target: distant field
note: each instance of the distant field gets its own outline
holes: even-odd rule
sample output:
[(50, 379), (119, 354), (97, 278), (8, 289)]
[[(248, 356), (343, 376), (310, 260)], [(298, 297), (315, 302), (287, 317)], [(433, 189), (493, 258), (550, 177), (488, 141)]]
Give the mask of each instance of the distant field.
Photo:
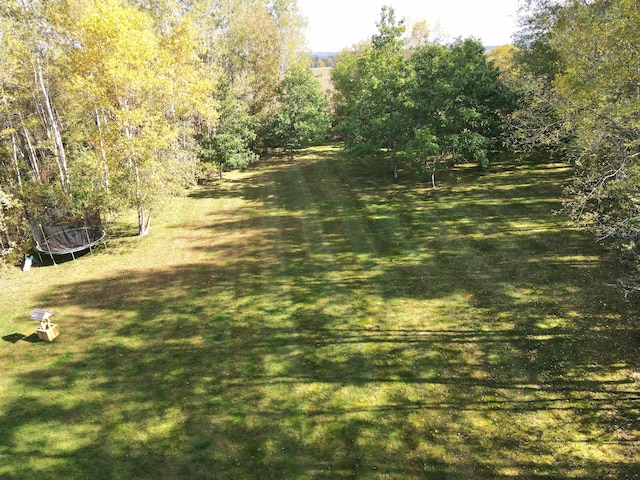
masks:
[[(392, 183), (386, 160), (349, 158), (334, 146), (299, 151), (295, 161), (268, 160), (249, 172), (228, 174), (224, 181), (195, 189), (163, 211), (146, 238), (137, 238), (134, 215), (113, 225), (109, 248), (62, 265), (3, 273), (0, 284), (0, 478), (5, 479), (416, 479), (640, 479), (640, 395), (638, 305), (606, 285), (621, 273), (586, 233), (570, 227), (559, 214), (559, 194), (570, 172), (561, 164), (528, 158), (516, 170), (510, 161), (494, 163), (486, 173), (469, 164), (441, 176), (436, 190), (402, 170), (400, 183)], [(62, 334), (52, 344), (33, 342), (29, 314), (34, 306), (53, 310)]]
[(331, 76), (330, 78), (332, 67), (324, 67), (322, 68), (313, 68), (312, 70), (314, 74), (319, 80), (321, 84), (324, 91), (328, 91), (332, 92), (334, 89), (331, 80)]

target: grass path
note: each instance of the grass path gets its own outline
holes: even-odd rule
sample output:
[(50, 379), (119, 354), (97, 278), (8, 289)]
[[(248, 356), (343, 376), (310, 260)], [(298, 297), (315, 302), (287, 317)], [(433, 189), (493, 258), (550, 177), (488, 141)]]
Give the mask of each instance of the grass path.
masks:
[[(552, 213), (568, 173), (560, 164), (526, 162), (518, 170), (499, 162), (487, 174), (463, 166), (434, 190), (405, 178), (403, 184), (390, 183), (383, 163), (346, 158), (334, 147), (309, 149), (293, 162), (268, 162), (175, 201), (145, 239), (134, 238), (132, 225), (123, 218), (107, 251), (58, 266), (6, 272), (0, 278), (0, 427), (0, 478), (281, 479), (487, 479), (506, 478), (603, 479), (639, 478), (640, 407), (637, 306), (603, 283), (617, 277), (615, 268), (589, 238)], [(55, 310), (62, 334), (52, 345), (15, 339), (34, 330), (27, 317), (34, 306)]]

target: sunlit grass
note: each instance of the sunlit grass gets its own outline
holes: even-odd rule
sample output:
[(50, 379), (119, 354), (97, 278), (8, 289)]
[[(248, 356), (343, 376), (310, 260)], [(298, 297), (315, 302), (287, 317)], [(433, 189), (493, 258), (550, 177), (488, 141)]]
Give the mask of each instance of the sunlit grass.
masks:
[[(135, 238), (134, 217), (120, 219), (107, 249), (58, 266), (11, 272), (1, 278), (0, 343), (0, 478), (10, 478), (297, 478), (638, 478), (638, 330), (634, 303), (604, 284), (619, 275), (614, 263), (585, 234), (573, 228), (558, 214), (560, 190), (569, 173), (562, 165), (529, 160), (518, 168), (497, 162), (488, 173), (464, 165), (432, 189), (405, 171), (399, 184), (390, 183), (387, 164), (377, 159), (349, 159), (332, 146), (304, 150), (294, 162), (269, 161), (252, 171), (227, 174), (226, 180), (196, 189), (174, 202), (155, 220), (149, 237)], [(28, 315), (33, 307), (52, 309), (63, 333), (51, 345), (16, 339), (34, 332)]]

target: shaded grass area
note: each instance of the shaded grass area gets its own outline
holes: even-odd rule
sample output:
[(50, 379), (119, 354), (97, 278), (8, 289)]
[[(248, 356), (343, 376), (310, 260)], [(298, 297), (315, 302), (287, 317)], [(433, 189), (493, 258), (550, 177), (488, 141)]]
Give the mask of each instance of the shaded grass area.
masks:
[[(384, 165), (372, 160), (348, 158), (332, 147), (310, 149), (294, 162), (267, 163), (179, 199), (149, 238), (114, 238), (108, 250), (73, 263), (13, 273), (2, 279), (0, 365), (0, 478), (272, 478), (276, 479), (537, 478), (573, 479), (640, 478), (637, 306), (603, 283), (616, 278), (616, 267), (585, 235), (552, 214), (568, 172), (561, 165), (530, 160), (517, 169), (499, 162), (486, 174), (464, 166), (434, 190), (413, 181), (391, 185)], [(30, 335), (29, 312), (35, 306), (55, 310), (62, 334), (53, 344), (24, 342), (14, 335)]]

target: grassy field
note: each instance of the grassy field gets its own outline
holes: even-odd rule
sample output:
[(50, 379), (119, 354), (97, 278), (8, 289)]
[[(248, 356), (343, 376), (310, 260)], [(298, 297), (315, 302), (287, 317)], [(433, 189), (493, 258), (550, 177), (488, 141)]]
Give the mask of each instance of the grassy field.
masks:
[(323, 91), (330, 93), (334, 91), (333, 85), (331, 79), (331, 71), (334, 69), (331, 67), (319, 67), (317, 68), (313, 68), (312, 71), (314, 75), (319, 81)]
[[(453, 176), (442, 176), (436, 190), (404, 173), (400, 184), (393, 184), (385, 161), (348, 159), (334, 147), (302, 151), (294, 162), (270, 161), (249, 172), (228, 174), (225, 181), (199, 188), (171, 204), (146, 238), (136, 238), (133, 217), (115, 225), (108, 250), (57, 266), (5, 272), (0, 281), (0, 467), (1, 479), (342, 479), (639, 479), (640, 397), (638, 307), (606, 284), (620, 274), (587, 235), (569, 226), (557, 211), (559, 192), (569, 173), (559, 164), (525, 161), (519, 168), (496, 162), (486, 174), (469, 165), (458, 168)], [(53, 343), (33, 342), (30, 312), (33, 307), (52, 309), (62, 334)]]

